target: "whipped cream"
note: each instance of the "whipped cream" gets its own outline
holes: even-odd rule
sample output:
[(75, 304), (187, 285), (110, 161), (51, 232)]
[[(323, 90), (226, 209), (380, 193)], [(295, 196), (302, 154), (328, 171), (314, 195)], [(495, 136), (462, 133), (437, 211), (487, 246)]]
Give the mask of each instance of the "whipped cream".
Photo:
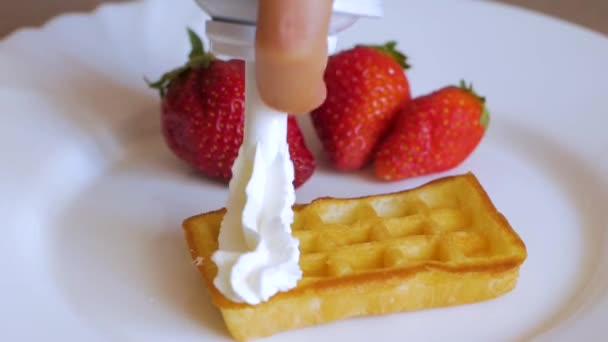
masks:
[(226, 207), (227, 211), (222, 222), (219, 235), (219, 247), (212, 257), (213, 262), (218, 266), (218, 272), (213, 285), (232, 301), (254, 305), (267, 300), (280, 291), (286, 291), (296, 286), (303, 274), (299, 266), (299, 241), (292, 236), (291, 229), (293, 218), (292, 206), (295, 200), (293, 183), (294, 171), (287, 142), (287, 114), (270, 109), (259, 97), (255, 76), (255, 66), (253, 62), (246, 62), (246, 99), (244, 139), (232, 169), (233, 176), (229, 184), (229, 195)]

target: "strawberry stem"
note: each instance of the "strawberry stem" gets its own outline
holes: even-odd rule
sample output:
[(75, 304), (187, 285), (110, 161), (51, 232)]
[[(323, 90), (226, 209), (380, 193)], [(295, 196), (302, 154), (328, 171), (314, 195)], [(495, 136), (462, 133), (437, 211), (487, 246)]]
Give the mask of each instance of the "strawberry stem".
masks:
[(462, 80), (461, 79), (459, 87), (464, 90), (468, 92), (474, 96), (479, 99), (480, 102), (483, 107), (482, 112), (482, 114), (480, 118), (480, 124), (485, 128), (487, 128), (489, 124), (490, 118), (490, 114), (488, 109), (486, 105), (486, 98), (476, 93), (473, 87), (472, 83), (467, 84), (466, 81)]
[(200, 68), (207, 68), (214, 59), (215, 61), (215, 56), (209, 52), (205, 52), (204, 45), (200, 37), (192, 30), (189, 27), (187, 30), (191, 47), (191, 51), (189, 54), (187, 63), (184, 65), (168, 72), (162, 75), (160, 79), (154, 82), (151, 82), (146, 79), (145, 80), (148, 86), (159, 91), (161, 97), (163, 97), (172, 81), (178, 78), (188, 70)]
[(402, 68), (406, 70), (411, 68), (407, 61), (408, 57), (396, 48), (397, 42), (393, 41), (389, 41), (383, 45), (374, 45), (368, 46), (375, 49), (392, 57)]

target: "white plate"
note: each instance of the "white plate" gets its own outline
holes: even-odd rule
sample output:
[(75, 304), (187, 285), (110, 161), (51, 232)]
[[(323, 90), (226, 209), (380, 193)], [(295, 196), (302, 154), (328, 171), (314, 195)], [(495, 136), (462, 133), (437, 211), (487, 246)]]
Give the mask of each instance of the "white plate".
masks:
[[(182, 62), (188, 49), (185, 28), (188, 24), (201, 32), (204, 16), (191, 0), (152, 0), (104, 6), (91, 15), (64, 15), (39, 29), (19, 31), (0, 44), (0, 131), (2, 235), (0, 242), (0, 339), (5, 341), (54, 340), (189, 341), (228, 340), (226, 330), (189, 258), (180, 225), (185, 217), (224, 205), (226, 187), (196, 175), (168, 152), (159, 133), (157, 94), (144, 86), (143, 75), (153, 77)], [(608, 107), (605, 102), (608, 88), (608, 38), (549, 18), (487, 2), (441, 1), (394, 2), (386, 0), (386, 18), (361, 22), (343, 35), (340, 46), (397, 39), (415, 67), (409, 74), (416, 95), (465, 78), (487, 97), (493, 119), (487, 136), (477, 151), (460, 167), (447, 173), (384, 185), (364, 173), (336, 174), (321, 163), (315, 177), (296, 193), (301, 203), (319, 196), (352, 196), (405, 189), (447, 174), (473, 171), (525, 241), (529, 252), (516, 290), (496, 300), (458, 307), (351, 320), (280, 334), (267, 341), (457, 340), (461, 341), (520, 340), (532, 338), (598, 340), (607, 330), (604, 317), (608, 314), (607, 224), (608, 218)], [(307, 119), (303, 118), (310, 144), (318, 154), (318, 145)]]

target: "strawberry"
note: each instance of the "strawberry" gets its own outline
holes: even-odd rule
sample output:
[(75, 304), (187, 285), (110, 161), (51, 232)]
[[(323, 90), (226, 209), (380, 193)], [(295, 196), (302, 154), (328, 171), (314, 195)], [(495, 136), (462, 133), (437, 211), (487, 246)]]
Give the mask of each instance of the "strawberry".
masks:
[(473, 91), (472, 86), (467, 86), (463, 81), (460, 86), (448, 86), (424, 96), (414, 99), (401, 110), (392, 129), (379, 146), (374, 162), (375, 174), (383, 180), (396, 180), (448, 170), (462, 163), (474, 150), (478, 145), (483, 137), (489, 122), (489, 114), (485, 105), (485, 98), (479, 96)]
[[(232, 176), (231, 168), (243, 140), (244, 118), (245, 66), (244, 61), (234, 59), (226, 61), (217, 59), (212, 53), (205, 52), (202, 41), (193, 31), (188, 30), (192, 47), (188, 62), (183, 66), (163, 75), (161, 79), (153, 83), (148, 82), (149, 86), (159, 90), (162, 99), (161, 112), (161, 128), (166, 143), (174, 154), (207, 176), (228, 182)], [(287, 139), (295, 173), (294, 186), (299, 187), (311, 177), (316, 166), (312, 153), (308, 150), (299, 127), (294, 117), (288, 117), (288, 135)]]
[(290, 116), (288, 119), (287, 134), (287, 139), (289, 146), (290, 157), (294, 165), (294, 187), (296, 188), (300, 186), (312, 176), (316, 167), (316, 163), (313, 155), (306, 146), (304, 137), (294, 116)]
[(327, 97), (324, 103), (311, 113), (312, 121), (327, 156), (334, 167), (342, 171), (349, 171), (359, 169), (366, 165), (372, 157), (375, 146), (389, 127), (399, 107), (410, 100), (410, 88), (404, 69), (410, 68), (406, 62), (406, 56), (396, 50), (396, 42), (389, 42), (383, 46), (356, 46), (330, 57), (324, 76), (327, 89)]

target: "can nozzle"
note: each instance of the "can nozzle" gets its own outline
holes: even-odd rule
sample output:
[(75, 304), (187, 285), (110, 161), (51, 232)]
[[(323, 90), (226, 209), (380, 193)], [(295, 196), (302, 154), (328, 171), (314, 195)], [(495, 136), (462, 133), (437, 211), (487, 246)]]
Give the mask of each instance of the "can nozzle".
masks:
[[(211, 45), (211, 51), (216, 54), (226, 56), (252, 60), (254, 56), (255, 29), (256, 25), (258, 0), (195, 0), (199, 5), (213, 19), (206, 23), (206, 32)], [(334, 0), (328, 39), (328, 49), (330, 54), (335, 51), (337, 42), (337, 34), (351, 26), (361, 17), (378, 17), (382, 16), (381, 0)]]

